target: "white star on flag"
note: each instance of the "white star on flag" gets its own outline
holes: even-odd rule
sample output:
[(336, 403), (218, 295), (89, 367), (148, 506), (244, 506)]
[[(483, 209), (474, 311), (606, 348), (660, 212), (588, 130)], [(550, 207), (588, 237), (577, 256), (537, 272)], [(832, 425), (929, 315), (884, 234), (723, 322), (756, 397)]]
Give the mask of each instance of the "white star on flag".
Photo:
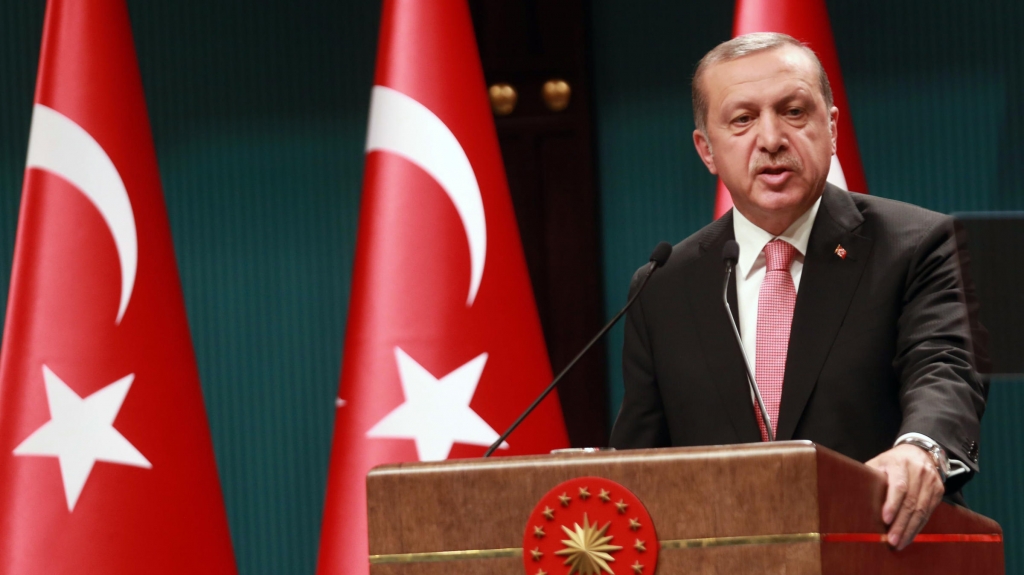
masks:
[[(365, 434), (371, 438), (414, 439), (420, 461), (438, 461), (446, 459), (455, 442), (480, 446), (490, 446), (500, 435), (469, 406), (487, 360), (487, 353), (483, 353), (440, 379), (436, 378), (400, 348), (396, 347), (395, 353), (405, 401), (383, 418)], [(504, 443), (500, 447), (508, 449), (508, 444)]]
[(20, 456), (49, 456), (58, 458), (69, 513), (73, 509), (96, 461), (101, 461), (150, 469), (152, 465), (124, 436), (113, 427), (113, 423), (133, 382), (134, 374), (123, 377), (83, 399), (45, 365), (42, 369), (51, 418), (14, 449), (14, 454)]

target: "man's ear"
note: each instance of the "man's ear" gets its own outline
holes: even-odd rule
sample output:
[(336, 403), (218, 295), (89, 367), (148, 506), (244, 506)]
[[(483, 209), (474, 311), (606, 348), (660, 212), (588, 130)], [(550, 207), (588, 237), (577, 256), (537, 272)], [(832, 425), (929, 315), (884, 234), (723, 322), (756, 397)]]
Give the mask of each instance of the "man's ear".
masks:
[(830, 127), (832, 143), (832, 153), (834, 156), (837, 152), (838, 119), (839, 115), (839, 111), (837, 107), (833, 106), (830, 111)]
[(710, 142), (705, 134), (700, 130), (695, 129), (693, 133), (693, 141), (697, 152), (704, 164), (712, 175), (718, 175)]

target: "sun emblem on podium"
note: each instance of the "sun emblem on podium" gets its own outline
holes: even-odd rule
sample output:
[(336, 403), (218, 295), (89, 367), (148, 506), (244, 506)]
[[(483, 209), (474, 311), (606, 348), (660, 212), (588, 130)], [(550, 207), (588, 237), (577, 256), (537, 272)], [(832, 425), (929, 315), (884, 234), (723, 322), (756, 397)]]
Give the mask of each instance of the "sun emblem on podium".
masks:
[(555, 486), (538, 503), (525, 526), (523, 556), (526, 575), (650, 575), (654, 573), (660, 548), (651, 518), (638, 498), (622, 485), (600, 477), (580, 477)]
[(585, 512), (582, 527), (577, 522), (572, 530), (562, 524), (561, 528), (570, 539), (561, 541), (566, 547), (554, 554), (568, 557), (565, 563), (570, 566), (569, 575), (577, 573), (581, 575), (598, 575), (602, 572), (612, 574), (614, 573), (608, 565), (615, 560), (610, 553), (619, 551), (623, 547), (609, 544), (614, 537), (605, 535), (612, 522), (606, 522), (603, 528), (598, 529), (596, 524), (590, 526), (588, 517)]

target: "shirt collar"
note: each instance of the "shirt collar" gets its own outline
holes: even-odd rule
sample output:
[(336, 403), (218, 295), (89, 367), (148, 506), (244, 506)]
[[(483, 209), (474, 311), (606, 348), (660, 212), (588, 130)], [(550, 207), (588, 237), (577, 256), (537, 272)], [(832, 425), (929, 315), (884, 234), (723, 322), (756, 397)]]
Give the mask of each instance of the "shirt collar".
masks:
[(821, 202), (820, 195), (816, 202), (802, 215), (787, 228), (782, 234), (775, 236), (755, 225), (734, 207), (733, 212), (734, 237), (741, 248), (737, 265), (738, 273), (746, 277), (752, 270), (754, 264), (768, 242), (776, 238), (781, 239), (795, 247), (802, 257), (806, 253), (813, 224)]

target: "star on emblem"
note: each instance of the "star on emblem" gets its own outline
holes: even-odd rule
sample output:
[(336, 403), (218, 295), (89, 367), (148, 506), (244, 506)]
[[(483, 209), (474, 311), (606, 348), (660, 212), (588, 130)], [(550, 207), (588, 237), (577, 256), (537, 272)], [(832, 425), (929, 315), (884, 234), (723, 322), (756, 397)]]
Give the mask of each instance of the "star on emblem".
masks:
[(539, 547), (532, 550), (531, 551), (532, 559), (535, 561), (540, 561), (544, 554), (540, 551)]
[(616, 504), (617, 509), (620, 514), (624, 514), (628, 508), (630, 506), (623, 501), (625, 500), (620, 499)]
[(554, 510), (549, 507), (550, 506), (545, 506), (545, 508), (542, 512), (542, 515), (548, 520), (553, 520), (554, 518)]
[(641, 528), (641, 524), (638, 520), (637, 518), (631, 518), (629, 521), (629, 526), (630, 530), (635, 531), (639, 530)]
[(633, 546), (636, 551), (641, 552), (645, 552), (646, 550), (644, 541), (637, 538)]
[(587, 487), (580, 487), (579, 490), (579, 495), (580, 499), (585, 500), (586, 500), (591, 496), (589, 492)]
[(609, 502), (611, 498), (610, 496), (610, 492), (604, 489), (601, 489), (598, 496), (601, 501), (605, 503)]
[(605, 535), (611, 523), (610, 521), (598, 530), (597, 523), (591, 525), (585, 513), (583, 527), (575, 522), (573, 531), (563, 525), (562, 529), (570, 539), (561, 541), (567, 547), (554, 553), (567, 558), (564, 564), (570, 566), (568, 575), (576, 573), (583, 575), (598, 575), (603, 572), (615, 575), (608, 564), (616, 560), (609, 554), (618, 551), (623, 547), (609, 544), (614, 537)]
[[(419, 461), (438, 461), (446, 459), (454, 443), (458, 442), (471, 445), (490, 446), (500, 435), (469, 406), (488, 358), (487, 352), (482, 354), (443, 377), (437, 379), (399, 347), (394, 350), (405, 401), (374, 425), (365, 435), (372, 438), (414, 439)], [(508, 448), (508, 443), (502, 443), (501, 448)]]
[(542, 527), (540, 526), (535, 526), (534, 529), (534, 536), (538, 538), (542, 538), (546, 535)]
[(548, 575), (548, 573), (544, 571), (542, 570), (544, 569), (539, 569), (536, 575)]
[(58, 458), (68, 511), (72, 512), (96, 461), (151, 469), (152, 465), (113, 425), (134, 380), (134, 374), (128, 375), (83, 398), (44, 364), (42, 370), (51, 419), (30, 435), (14, 449), (13, 454), (19, 456), (45, 456)]
[(571, 498), (567, 496), (567, 494), (563, 492), (562, 494), (557, 497), (560, 501), (563, 507), (568, 507), (571, 501)]
[(636, 561), (631, 567), (634, 573), (638, 575), (642, 573), (644, 566), (638, 561)]

